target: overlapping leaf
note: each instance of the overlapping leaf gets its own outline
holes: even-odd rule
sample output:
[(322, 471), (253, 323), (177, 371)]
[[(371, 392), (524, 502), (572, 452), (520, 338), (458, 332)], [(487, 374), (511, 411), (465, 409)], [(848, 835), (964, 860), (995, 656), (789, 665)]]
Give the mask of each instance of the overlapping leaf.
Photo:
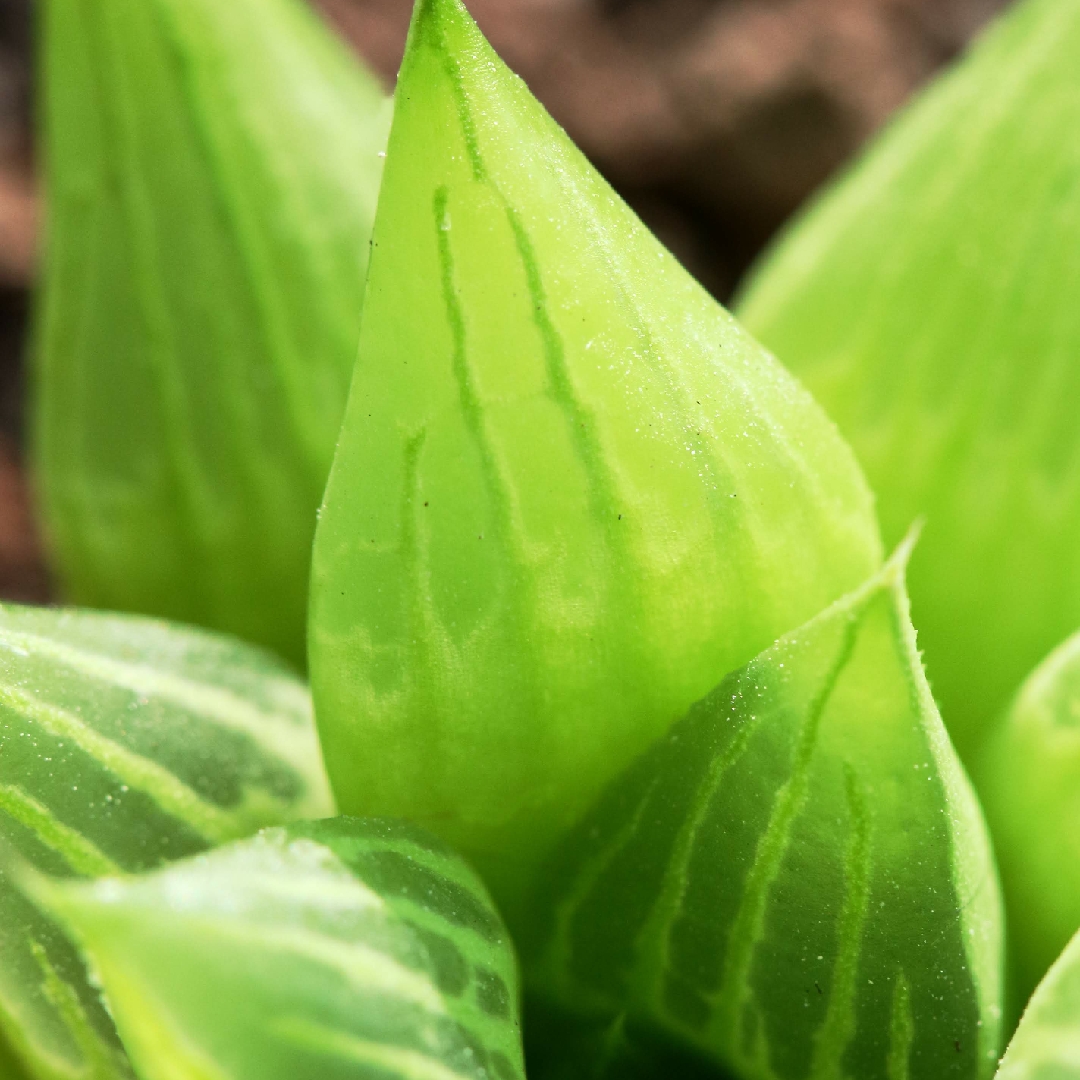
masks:
[(895, 542), (916, 516), (926, 515), (926, 534), (911, 566), (911, 595), (930, 674), (947, 726), (966, 757), (1027, 673), (1080, 623), (1080, 438), (1075, 416), (1080, 387), (1080, 146), (1074, 135), (1080, 123), (1080, 6), (1055, 0), (1021, 0), (957, 67), (928, 91), (873, 145), (862, 161), (792, 230), (760, 268), (738, 310), (747, 324), (809, 387), (853, 444), (877, 496), (886, 542)]
[(608, 779), (729, 670), (866, 578), (880, 558), (870, 498), (848, 450), (813, 402), (666, 253), (492, 52), (458, 0), (421, 0), (398, 84), (361, 330), (361, 356), (316, 538), (312, 595), (312, 678), (320, 727), (339, 800), (351, 812), (396, 814), (426, 823), (477, 861), (512, 919), (515, 898), (549, 844), (584, 810)]
[(996, 1080), (1078, 1080), (1080, 1076), (1080, 935), (1076, 935), (1038, 986), (1010, 1043), (996, 1076)]
[(34, 454), (41, 505), (59, 579), (71, 600), (88, 606), (145, 612), (226, 630), (267, 645), (303, 665), (309, 549), (354, 363), (361, 296), (388, 112), (377, 86), (299, 0), (47, 0), (42, 4), (44, 152), (48, 211), (46, 256), (35, 356)]
[[(137, 617), (8, 607), (0, 608), (0, 839), (34, 867), (54, 875), (95, 875), (148, 869), (277, 822), (332, 813), (306, 688), (266, 654), (230, 640)], [(110, 1020), (65, 934), (25, 900), (0, 868), (0, 1031), (38, 1080), (111, 1080), (132, 1075)]]
[(884, 573), (732, 674), (614, 783), (562, 850), (537, 901), (546, 931), (526, 954), (526, 979), (541, 1006), (584, 1031), (577, 1045), (553, 1040), (538, 1049), (538, 1061), (558, 1077), (564, 1045), (585, 1060), (583, 1076), (621, 1076), (646, 1047), (656, 1063), (653, 1075), (695, 1075), (663, 1054), (664, 1038), (744, 1080), (883, 1080), (987, 1077), (994, 1071), (1001, 1021), (1001, 921), (996, 879), (981, 815), (934, 706), (916, 650), (898, 561)]
[(87, 951), (142, 1080), (362, 1080), (523, 1080), (515, 964), (507, 935), (479, 880), (456, 855), (415, 828), (396, 822), (340, 818), (279, 828), (142, 877), (69, 885), (39, 880), (35, 891), (76, 934)]
[(1022, 1001), (1028, 996), (1080, 926), (1080, 635), (1075, 635), (1053, 652), (1029, 677), (1013, 705), (990, 735), (975, 776), (993, 834), (1009, 916), (1010, 943)]

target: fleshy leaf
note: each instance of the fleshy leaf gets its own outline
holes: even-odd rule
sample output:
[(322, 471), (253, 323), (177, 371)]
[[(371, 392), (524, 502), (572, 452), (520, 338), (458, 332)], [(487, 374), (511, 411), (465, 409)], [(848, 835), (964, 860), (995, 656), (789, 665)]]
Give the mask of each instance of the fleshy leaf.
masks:
[(315, 540), (310, 647), (316, 712), (336, 793), (344, 810), (417, 819), (476, 861), (512, 922), (516, 896), (540, 857), (616, 772), (727, 672), (870, 574), (881, 557), (870, 497), (847, 448), (809, 396), (685, 273), (603, 181), (519, 81), (499, 62), (458, 0), (422, 0), (416, 11), (398, 85), (361, 328), (360, 358)]
[(988, 739), (975, 776), (994, 839), (1009, 918), (1010, 946), (1021, 997), (1024, 1001), (1080, 926), (1080, 633), (1066, 641), (1032, 673), (1004, 718)]
[[(527, 986), (542, 1008), (589, 1031), (597, 1077), (619, 1076), (640, 1047), (667, 1041), (749, 1080), (977, 1078), (991, 1075), (1001, 1024), (1002, 926), (997, 882), (980, 810), (949, 741), (923, 676), (902, 582), (902, 553), (879, 576), (731, 674), (608, 788), (596, 806), (559, 850), (539, 900), (541, 936), (524, 956)], [(539, 1046), (535, 1079), (555, 1074), (561, 1042)], [(586, 1060), (588, 1033), (573, 1049)], [(654, 1076), (686, 1071), (657, 1067)]]
[(1074, 135), (1080, 125), (1080, 6), (1055, 0), (1026, 0), (1013, 6), (961, 63), (923, 95), (874, 143), (859, 164), (791, 230), (758, 270), (737, 310), (750, 328), (803, 380), (852, 442), (876, 494), (886, 543), (895, 542), (916, 516), (926, 515), (925, 537), (911, 565), (910, 588), (930, 680), (957, 748), (967, 759), (1028, 671), (1080, 624), (1080, 439), (1075, 406), (1080, 397), (1080, 304), (1080, 145)]
[(1038, 986), (1000, 1064), (995, 1080), (1080, 1080), (1080, 933), (1073, 938)]
[(359, 1080), (370, 1077), (407, 1080), (523, 1080), (516, 973), (510, 941), (478, 878), (458, 856), (413, 827), (389, 821), (338, 818), (277, 828), (146, 876), (71, 884), (39, 880), (34, 891), (83, 943), (141, 1080)]
[(331, 460), (355, 357), (362, 289), (389, 109), (375, 83), (302, 2), (281, 0), (45, 0), (42, 7), (44, 147), (48, 212), (46, 255), (35, 352), (34, 466), (55, 569), (68, 599), (86, 606), (144, 612), (237, 633), (303, 664), (308, 570), (316, 514)]
[[(239, 642), (142, 618), (5, 606), (0, 609), (0, 838), (32, 866), (54, 875), (92, 875), (144, 870), (283, 821), (332, 813), (306, 688), (275, 659)], [(111, 1023), (74, 949), (55, 924), (27, 902), (0, 865), (0, 1029), (37, 1080), (112, 1080), (132, 1075)]]

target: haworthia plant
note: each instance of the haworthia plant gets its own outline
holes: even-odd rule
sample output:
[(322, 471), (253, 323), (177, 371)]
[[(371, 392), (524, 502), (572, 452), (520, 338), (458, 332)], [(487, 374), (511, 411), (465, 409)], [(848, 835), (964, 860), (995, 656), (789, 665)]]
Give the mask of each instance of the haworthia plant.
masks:
[(619, 1048), (661, 1035), (747, 1080), (890, 1080), (988, 1077), (994, 1069), (1001, 1024), (1002, 923), (996, 877), (980, 812), (935, 708), (917, 653), (902, 582), (902, 553), (883, 573), (731, 674), (613, 783), (555, 857), (539, 901), (541, 935), (526, 954), (526, 980), (539, 1001), (591, 1028), (595, 1076), (620, 1076), (625, 1064)]
[(511, 917), (529, 870), (615, 773), (723, 675), (867, 576), (879, 562), (879, 542), (867, 490), (846, 446), (806, 393), (686, 274), (609, 188), (525, 88), (498, 60), (458, 0), (420, 0), (399, 79), (361, 328), (360, 356), (313, 552), (310, 652), (317, 715), (335, 789), (344, 810), (409, 816), (448, 838), (479, 864)]
[(141, 1080), (368, 1080), (523, 1080), (516, 968), (509, 939), (479, 880), (459, 857), (412, 826), (386, 821), (340, 818), (279, 828), (142, 877), (67, 884), (39, 879), (33, 891), (72, 930), (86, 950)]
[(1073, 939), (1039, 985), (1031, 1000), (1002, 1060), (995, 1080), (1080, 1080), (1080, 933)]
[(234, 632), (303, 664), (308, 570), (316, 510), (325, 484), (355, 358), (360, 303), (388, 113), (377, 85), (300, 0), (47, 0), (42, 4), (47, 241), (35, 354), (34, 465), (44, 520), (59, 582), (70, 600), (87, 606), (147, 612)]
[(810, 388), (855, 447), (877, 496), (886, 542), (894, 542), (919, 514), (927, 518), (924, 540), (911, 565), (911, 594), (932, 684), (961, 755), (968, 756), (1027, 672), (1080, 623), (1080, 445), (1074, 407), (1080, 393), (1080, 304), (1080, 144), (1073, 136), (1080, 122), (1080, 6), (1049, 0), (1026, 0), (1013, 6), (961, 64), (929, 90), (873, 145), (865, 157), (786, 237), (759, 269), (737, 310), (750, 327)]
[(1009, 917), (1010, 941), (1016, 973), (1024, 1000), (1080, 926), (1080, 635), (1074, 635), (1050, 655), (1027, 680), (1013, 705), (989, 737), (974, 774), (993, 834)]
[[(276, 659), (239, 642), (138, 617), (11, 607), (0, 608), (0, 842), (42, 871), (55, 875), (94, 875), (145, 870), (278, 822), (333, 813), (306, 690)], [(132, 1075), (111, 1022), (76, 953), (62, 932), (22, 897), (0, 865), (0, 1041), (6, 1038), (36, 1080), (117, 1080)]]

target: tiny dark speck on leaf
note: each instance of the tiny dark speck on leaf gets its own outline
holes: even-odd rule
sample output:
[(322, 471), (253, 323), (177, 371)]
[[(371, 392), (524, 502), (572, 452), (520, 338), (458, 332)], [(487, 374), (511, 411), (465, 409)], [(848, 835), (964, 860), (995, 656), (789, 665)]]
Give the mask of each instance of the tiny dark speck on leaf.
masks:
[(618, 515), (618, 520), (622, 520), (623, 515), (621, 514)]
[(425, 506), (423, 507), (427, 507), (429, 506), (429, 502), (425, 501), (423, 505)]
[(819, 983), (815, 981), (814, 985), (819, 995), (823, 994), (823, 991)]
[(955, 1040), (954, 1045), (957, 1052), (960, 1053), (961, 1051), (961, 1045), (960, 1040)]

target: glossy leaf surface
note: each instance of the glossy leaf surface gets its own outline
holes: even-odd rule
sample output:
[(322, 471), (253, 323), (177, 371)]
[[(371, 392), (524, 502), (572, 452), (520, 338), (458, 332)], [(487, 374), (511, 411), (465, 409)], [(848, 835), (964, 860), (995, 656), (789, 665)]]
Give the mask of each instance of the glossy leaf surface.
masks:
[(413, 827), (389, 821), (340, 818), (265, 831), (257, 836), (142, 877), (83, 884), (39, 883), (42, 897), (84, 944), (142, 1080), (369, 1080), (523, 1080), (516, 969), (508, 937), (481, 883), (458, 856)]
[[(0, 607), (0, 839), (36, 868), (53, 875), (91, 875), (144, 870), (281, 821), (332, 813), (306, 690), (277, 660), (238, 642), (142, 618), (12, 607)], [(131, 1075), (111, 1023), (72, 946), (57, 927), (24, 899), (0, 864), (0, 1031), (38, 1080), (110, 1080)]]
[(1009, 918), (1010, 944), (1023, 1001), (1031, 992), (1080, 926), (1080, 635), (1075, 635), (1051, 654), (1029, 678), (1005, 717), (989, 737), (975, 776), (995, 842)]
[(56, 571), (68, 598), (86, 606), (146, 612), (237, 633), (303, 664), (309, 550), (355, 359), (362, 287), (388, 117), (382, 94), (341, 43), (297, 0), (48, 0), (42, 5), (44, 146), (48, 211), (46, 253), (36, 349), (34, 447), (37, 483)]
[(1038, 986), (1010, 1043), (996, 1076), (996, 1080), (1080, 1080), (1080, 934), (1069, 944)]
[(489, 47), (457, 0), (425, 0), (418, 6), (399, 82), (366, 294), (358, 366), (315, 542), (310, 649), (317, 715), (338, 800), (349, 812), (398, 814), (430, 826), (475, 860), (507, 910), (539, 857), (617, 771), (725, 673), (866, 577), (880, 557), (870, 498), (848, 450), (806, 393), (686, 274), (609, 188)]
[(859, 164), (794, 227), (759, 269), (737, 311), (748, 325), (807, 385), (852, 442), (876, 494), (886, 543), (895, 542), (919, 514), (928, 522), (909, 574), (912, 600), (931, 682), (960, 753), (968, 757), (1029, 670), (1080, 624), (1080, 445), (1075, 406), (1080, 397), (1080, 304), (1080, 144), (1074, 136), (1080, 122), (1080, 6), (1055, 0), (1026, 0), (1013, 6), (959, 65), (924, 94), (875, 142)]
[(526, 953), (526, 979), (539, 1001), (592, 1028), (595, 1076), (623, 1075), (620, 1048), (663, 1035), (745, 1080), (882, 1080), (986, 1077), (992, 1073), (1000, 1038), (1002, 926), (996, 877), (980, 812), (934, 706), (917, 654), (898, 560), (877, 578), (777, 643), (723, 682), (613, 784), (557, 855), (540, 900), (544, 942)]

